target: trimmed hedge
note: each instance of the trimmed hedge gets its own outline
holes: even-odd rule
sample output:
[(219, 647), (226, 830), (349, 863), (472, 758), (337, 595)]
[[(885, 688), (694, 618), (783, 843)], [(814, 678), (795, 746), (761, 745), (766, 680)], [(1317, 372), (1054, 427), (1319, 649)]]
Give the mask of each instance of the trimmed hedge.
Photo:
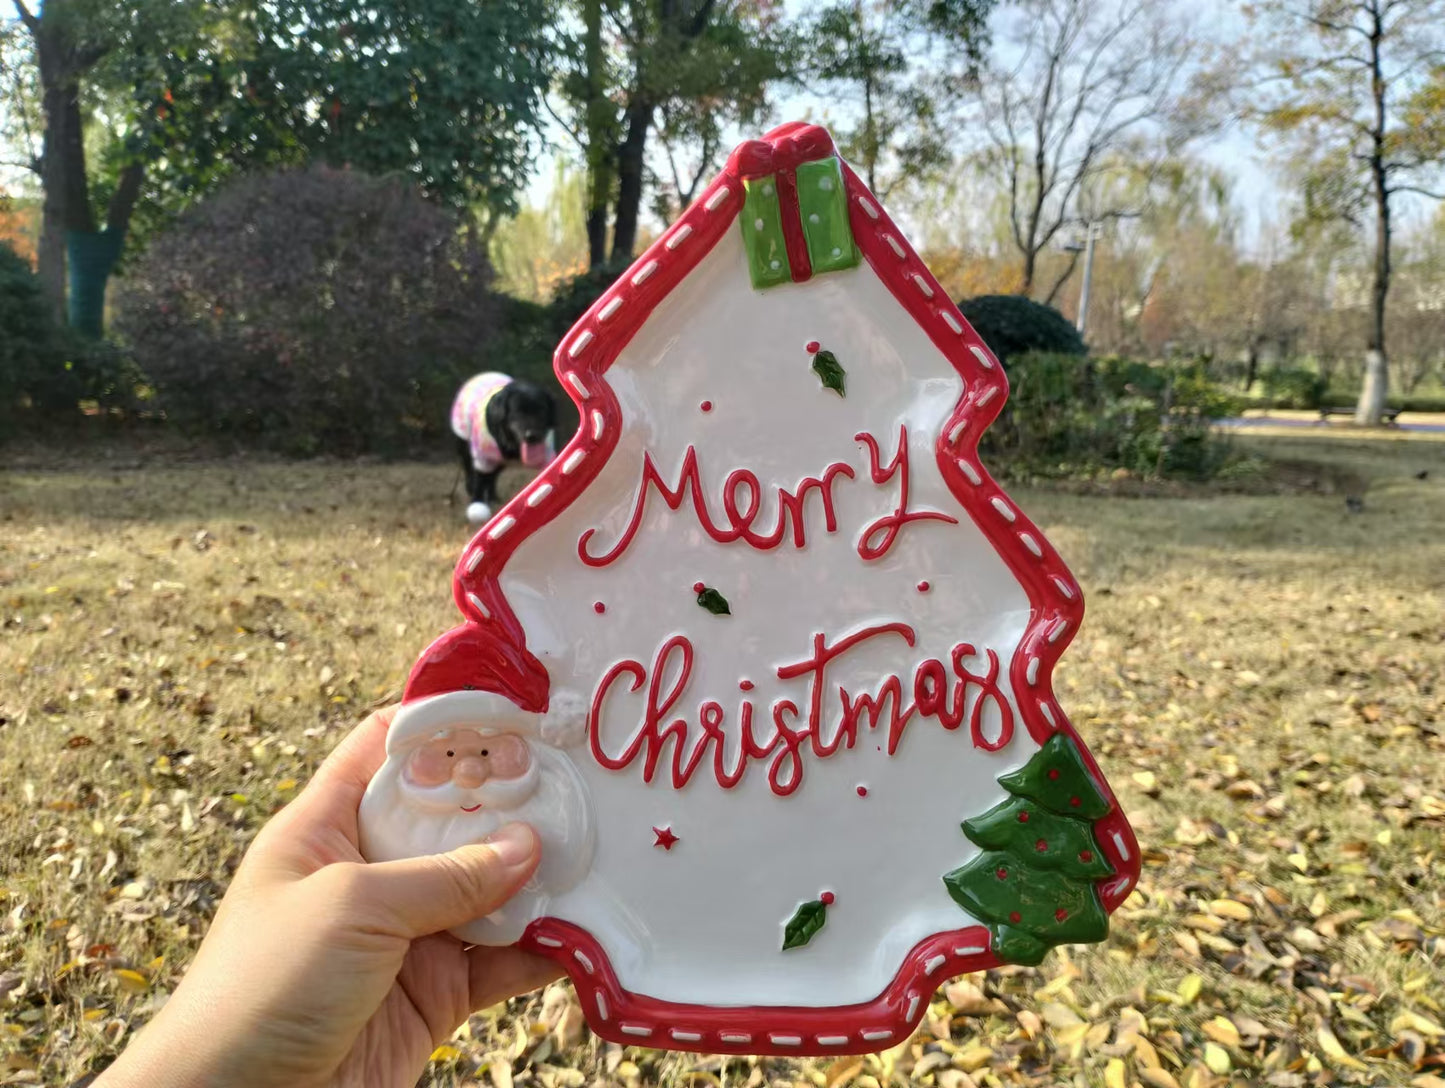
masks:
[(168, 420), (187, 432), (218, 435), (292, 454), (398, 452), (445, 436), (452, 396), (466, 376), (511, 362), (497, 353), (499, 299), (489, 291), (490, 265), (451, 212), (430, 202), (400, 180), (320, 167), (244, 177), (188, 210), (135, 261), (118, 291), (115, 329), (132, 347)]
[(1209, 379), (1202, 365), (1159, 365), (1115, 357), (1096, 359), (1074, 355), (1033, 353), (1014, 357), (1010, 363), (1010, 397), (999, 419), (984, 436), (983, 449), (1009, 466), (1037, 476), (1082, 476), (1101, 469), (1121, 469), (1145, 477), (1210, 478), (1227, 463), (1229, 446), (1213, 429), (1213, 420), (1238, 414), (1240, 402)]
[(1056, 309), (1018, 295), (990, 295), (965, 299), (958, 304), (961, 312), (996, 357), (1006, 366), (1013, 357), (1033, 352), (1058, 355), (1083, 356), (1088, 350), (1076, 328)]

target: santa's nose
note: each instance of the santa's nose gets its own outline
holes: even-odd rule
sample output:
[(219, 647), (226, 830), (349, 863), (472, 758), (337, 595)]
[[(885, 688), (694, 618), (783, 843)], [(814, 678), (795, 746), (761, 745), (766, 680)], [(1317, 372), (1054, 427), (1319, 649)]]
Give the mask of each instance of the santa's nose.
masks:
[(454, 783), (463, 788), (474, 788), (483, 784), (488, 777), (488, 767), (486, 761), (477, 757), (465, 757), (457, 761), (453, 768), (452, 777)]

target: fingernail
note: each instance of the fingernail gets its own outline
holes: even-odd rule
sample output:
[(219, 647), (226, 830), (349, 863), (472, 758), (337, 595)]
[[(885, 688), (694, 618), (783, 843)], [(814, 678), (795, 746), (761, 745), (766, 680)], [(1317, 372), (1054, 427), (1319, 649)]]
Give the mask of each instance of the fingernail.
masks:
[(514, 822), (504, 825), (484, 840), (495, 852), (500, 862), (507, 867), (517, 867), (530, 860), (536, 848), (536, 835), (528, 825), (518, 822)]

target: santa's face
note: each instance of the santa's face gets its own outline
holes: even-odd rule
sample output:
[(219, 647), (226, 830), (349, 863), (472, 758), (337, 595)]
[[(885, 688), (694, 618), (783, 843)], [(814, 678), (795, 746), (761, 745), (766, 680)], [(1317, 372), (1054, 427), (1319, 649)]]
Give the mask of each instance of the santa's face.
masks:
[(522, 737), (511, 733), (484, 733), (474, 729), (463, 728), (440, 731), (411, 751), (402, 769), (402, 789), (418, 807), (438, 814), (515, 808), (536, 791), (538, 774), (530, 746)]
[(514, 733), (464, 727), (437, 731), (392, 754), (372, 781), (364, 807), (372, 814), (363, 824), (363, 853), (376, 861), (441, 852), (483, 840), (503, 824), (516, 820), (531, 825), (542, 843), (542, 861), (526, 889), (504, 911), (457, 932), (469, 941), (501, 945), (518, 939), (526, 923), (543, 911), (550, 898), (574, 887), (590, 869), (594, 842), (593, 822), (585, 784), (568, 757), (560, 751)]

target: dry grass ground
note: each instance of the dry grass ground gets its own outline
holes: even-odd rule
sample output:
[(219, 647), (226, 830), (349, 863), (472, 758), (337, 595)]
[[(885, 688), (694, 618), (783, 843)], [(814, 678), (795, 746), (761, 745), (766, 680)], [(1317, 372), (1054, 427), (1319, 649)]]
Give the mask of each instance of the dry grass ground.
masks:
[[(1062, 671), (1060, 694), (1130, 810), (1147, 850), (1143, 882), (1103, 947), (1055, 951), (1041, 968), (975, 976), (943, 988), (916, 1039), (888, 1054), (833, 1064), (673, 1055), (601, 1044), (584, 1032), (564, 986), (479, 1015), (433, 1062), (423, 1083), (578, 1088), (586, 1083), (845, 1087), (1043, 1084), (1206, 1088), (1223, 1084), (1445, 1086), (1445, 443), (1304, 436), (1247, 440), (1293, 462), (1327, 461), (1368, 488), (1359, 514), (1338, 493), (1133, 499), (1027, 491), (1016, 495), (1072, 563), (1088, 594), (1091, 614)], [(415, 651), (453, 619), (445, 582), (465, 532), (443, 498), (453, 470), (444, 466), (289, 466), (227, 462), (167, 468), (0, 473), (0, 1083), (70, 1084), (103, 1065), (176, 984), (248, 839), (362, 713), (395, 697)]]

